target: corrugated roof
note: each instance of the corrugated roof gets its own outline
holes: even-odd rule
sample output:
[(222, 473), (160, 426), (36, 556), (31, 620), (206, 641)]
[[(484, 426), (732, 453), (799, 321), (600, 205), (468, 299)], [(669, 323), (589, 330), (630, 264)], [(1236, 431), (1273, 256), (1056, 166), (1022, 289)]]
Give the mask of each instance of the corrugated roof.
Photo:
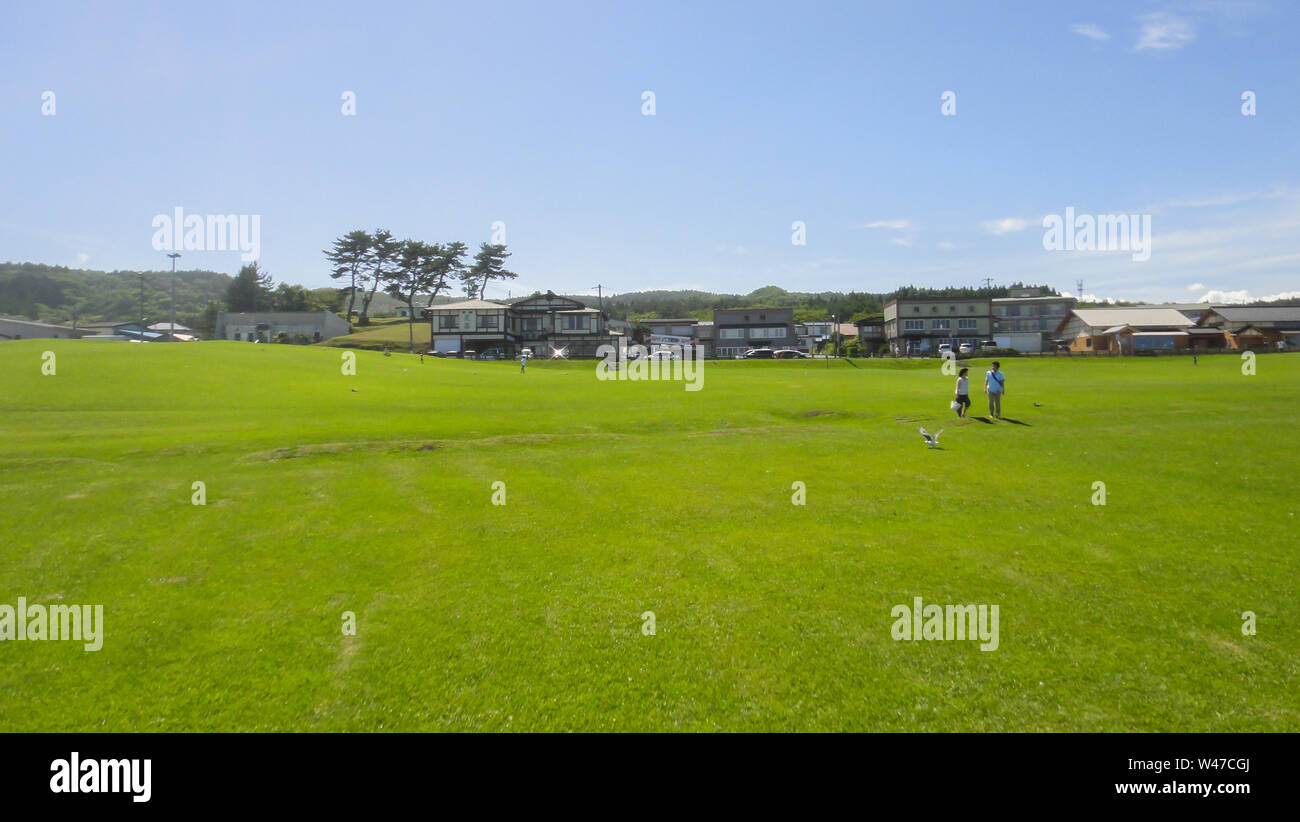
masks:
[(1212, 310), (1229, 322), (1271, 322), (1300, 321), (1300, 306), (1294, 307), (1235, 307), (1217, 306), (1212, 308), (1206, 306), (1207, 310)]
[(1071, 316), (1075, 316), (1089, 326), (1107, 328), (1118, 325), (1187, 327), (1195, 322), (1174, 308), (1155, 308), (1135, 307), (1133, 308), (1087, 309), (1073, 309)]
[(425, 311), (440, 310), (461, 310), (484, 309), (504, 309), (508, 307), (507, 305), (491, 301), (472, 299), (452, 303), (440, 304), (424, 309)]

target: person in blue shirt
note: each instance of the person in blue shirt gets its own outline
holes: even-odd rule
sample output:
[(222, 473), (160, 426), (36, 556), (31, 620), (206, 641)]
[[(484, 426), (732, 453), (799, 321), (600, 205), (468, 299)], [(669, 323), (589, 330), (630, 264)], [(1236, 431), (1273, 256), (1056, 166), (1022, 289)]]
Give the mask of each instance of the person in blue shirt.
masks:
[(1000, 362), (994, 361), (985, 378), (985, 391), (988, 398), (990, 415), (996, 419), (1001, 419), (1001, 401), (1005, 393), (1005, 377), (1000, 371)]

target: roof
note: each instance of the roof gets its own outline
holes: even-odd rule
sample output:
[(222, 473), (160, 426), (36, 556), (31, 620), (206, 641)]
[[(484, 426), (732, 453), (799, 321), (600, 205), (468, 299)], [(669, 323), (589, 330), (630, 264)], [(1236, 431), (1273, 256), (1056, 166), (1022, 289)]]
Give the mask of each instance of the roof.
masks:
[(1016, 297), (996, 298), (992, 298), (992, 302), (997, 303), (1022, 303), (1045, 302), (1056, 302), (1066, 300), (1072, 302), (1076, 302), (1076, 297), (1068, 295), (1057, 295), (1053, 296)]
[(643, 324), (699, 324), (701, 321), (694, 318), (642, 318), (636, 322)]
[(1181, 330), (1167, 330), (1165, 331), (1137, 331), (1132, 333), (1132, 336), (1187, 336), (1189, 332)]
[(1217, 306), (1212, 307), (1205, 305), (1206, 311), (1217, 314), (1229, 322), (1263, 323), (1293, 321), (1300, 321), (1300, 306), (1280, 307), (1239, 307)]
[(44, 323), (5, 317), (0, 317), (4, 322), (22, 324), (20, 325), (53, 329), (72, 331), (72, 327), (58, 324)]
[(1068, 322), (1070, 317), (1077, 317), (1085, 324), (1091, 327), (1111, 328), (1113, 326), (1129, 325), (1139, 327), (1161, 326), (1184, 327), (1191, 325), (1195, 322), (1176, 309), (1164, 307), (1135, 307), (1131, 308), (1088, 309), (1073, 309), (1063, 322)]
[(160, 331), (174, 330), (176, 331), (192, 331), (193, 329), (179, 323), (174, 324), (174, 329), (171, 322), (159, 322), (148, 326), (149, 330)]
[(424, 309), (424, 311), (491, 309), (504, 309), (508, 307), (507, 305), (491, 301), (472, 299), (462, 301), (431, 306)]

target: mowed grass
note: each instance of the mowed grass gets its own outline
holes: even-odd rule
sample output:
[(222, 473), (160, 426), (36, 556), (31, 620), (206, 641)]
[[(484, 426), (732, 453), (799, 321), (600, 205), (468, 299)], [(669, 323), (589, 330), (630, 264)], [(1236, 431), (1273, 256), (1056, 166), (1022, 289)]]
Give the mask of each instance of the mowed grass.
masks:
[(354, 333), (332, 338), (316, 345), (324, 347), (356, 348), (382, 351), (387, 348), (393, 351), (409, 351), (413, 341), (416, 352), (424, 351), (430, 349), (431, 331), (428, 321), (418, 321), (410, 325), (405, 319), (396, 319), (387, 318), (374, 320), (370, 326), (357, 326)]
[[(0, 730), (390, 730), (1300, 730), (1296, 467), (1300, 355), (1260, 356), (1256, 376), (1243, 376), (1239, 358), (1009, 360), (1006, 415), (1026, 424), (957, 422), (947, 409), (953, 381), (933, 362), (706, 362), (701, 392), (677, 382), (598, 382), (594, 362), (488, 363), (356, 352), (356, 376), (342, 376), (338, 349), (231, 343), (160, 345), (40, 340), (0, 343), (0, 600), (104, 604), (104, 648), (86, 653), (78, 642), (0, 642)], [(918, 596), (930, 604), (998, 604), (1001, 646), (985, 653), (972, 641), (893, 641), (891, 608)], [(945, 429), (942, 451), (925, 448), (916, 428)], [(44, 350), (57, 354), (57, 376), (40, 374)], [(206, 482), (206, 507), (191, 505), (192, 482)], [(1257, 614), (1258, 635), (1242, 636), (1242, 612)], [(343, 611), (356, 612), (357, 636), (342, 635)], [(1107, 505), (1092, 506), (1093, 482), (1106, 482)], [(655, 612), (657, 634), (642, 635), (642, 612)], [(793, 482), (806, 483), (806, 506), (792, 505)], [(506, 483), (506, 505), (491, 504), (495, 481)]]

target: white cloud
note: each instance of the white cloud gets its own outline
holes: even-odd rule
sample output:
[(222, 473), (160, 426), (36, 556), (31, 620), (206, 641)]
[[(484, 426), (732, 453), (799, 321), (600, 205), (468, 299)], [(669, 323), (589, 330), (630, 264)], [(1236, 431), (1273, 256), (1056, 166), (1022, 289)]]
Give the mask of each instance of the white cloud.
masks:
[(1250, 291), (1244, 289), (1231, 291), (1217, 290), (1209, 290), (1196, 301), (1217, 304), (1245, 303), (1258, 301), (1295, 300), (1300, 298), (1300, 291), (1281, 292), (1257, 297), (1252, 295)]
[(1181, 48), (1195, 39), (1195, 33), (1191, 24), (1187, 19), (1165, 12), (1160, 12), (1139, 16), (1140, 29), (1136, 49), (1140, 51), (1148, 49), (1165, 50)]
[(890, 241), (895, 244), (906, 247), (913, 247), (913, 240), (906, 238), (899, 237), (901, 238), (894, 238)]
[(1189, 291), (1197, 291), (1204, 290), (1208, 287), (1201, 283), (1194, 283), (1187, 286)]
[(982, 224), (985, 231), (995, 235), (1000, 235), (1006, 233), (1023, 231), (1030, 226), (1030, 221), (1022, 218), (1003, 218), (998, 220), (986, 221)]
[(76, 263), (79, 267), (83, 265), (89, 260), (89, 255), (84, 252), (79, 252), (76, 257)]
[(1104, 41), (1110, 39), (1110, 35), (1102, 28), (1096, 24), (1088, 23), (1076, 23), (1071, 26), (1071, 30), (1075, 33), (1096, 41)]
[(893, 230), (905, 230), (912, 227), (910, 222), (905, 219), (895, 219), (891, 220), (880, 220), (866, 224), (862, 227), (873, 229), (877, 228), (881, 228)]
[(1108, 297), (1102, 297), (1092, 294), (1084, 294), (1080, 301), (1090, 303), (1113, 303), (1117, 301), (1114, 298)]

